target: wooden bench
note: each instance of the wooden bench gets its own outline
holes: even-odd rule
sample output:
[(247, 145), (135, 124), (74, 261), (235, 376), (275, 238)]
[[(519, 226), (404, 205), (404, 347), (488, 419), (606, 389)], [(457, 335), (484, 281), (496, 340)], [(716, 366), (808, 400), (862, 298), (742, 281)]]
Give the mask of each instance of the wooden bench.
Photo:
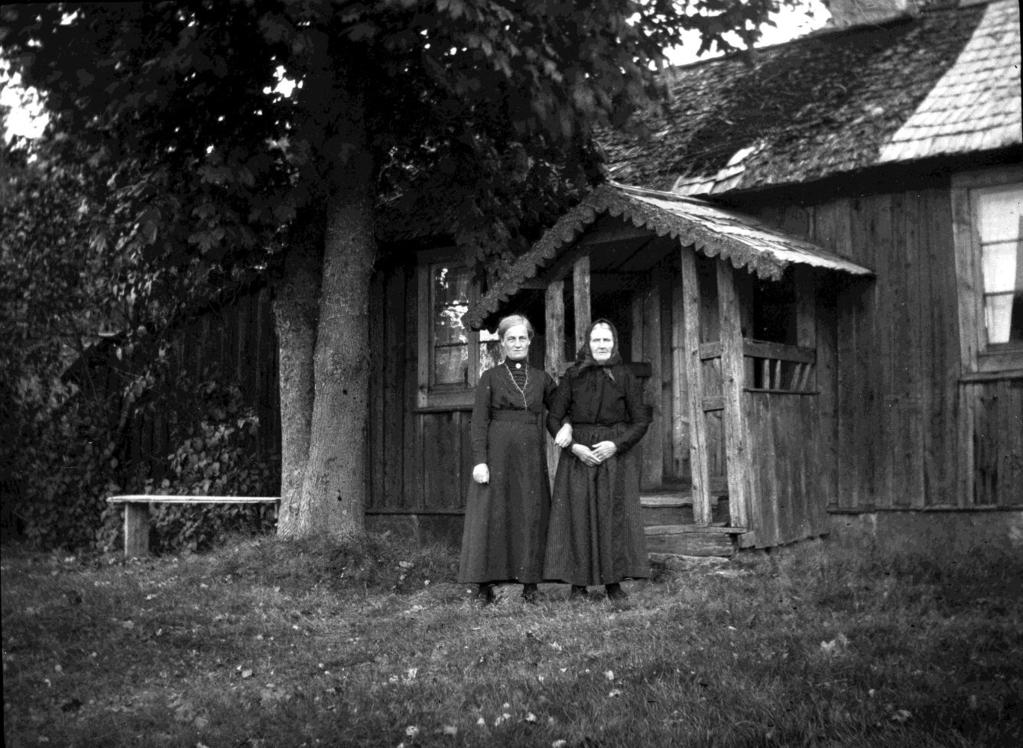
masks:
[(279, 497), (197, 496), (176, 495), (117, 495), (106, 498), (109, 504), (123, 504), (125, 508), (124, 523), (124, 553), (127, 558), (146, 556), (149, 552), (149, 506), (154, 503), (173, 504), (277, 504)]

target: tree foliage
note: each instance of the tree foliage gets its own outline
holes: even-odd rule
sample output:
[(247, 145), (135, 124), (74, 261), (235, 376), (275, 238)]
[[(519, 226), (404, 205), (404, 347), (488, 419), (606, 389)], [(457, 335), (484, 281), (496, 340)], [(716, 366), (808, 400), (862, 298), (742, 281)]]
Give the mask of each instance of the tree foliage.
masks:
[[(751, 43), (776, 0), (698, 0), (683, 5), (669, 0), (572, 2), (492, 2), (488, 0), (379, 0), (375, 2), (279, 1), (256, 3), (202, 2), (8, 4), (3, 11), (2, 51), (30, 84), (42, 90), (56, 129), (88, 150), (90, 166), (110, 166), (112, 195), (124, 212), (120, 238), (173, 265), (190, 256), (229, 268), (242, 252), (266, 250), (268, 236), (292, 220), (300, 207), (326, 199), (336, 165), (351, 146), (336, 128), (338, 85), (356, 85), (364, 91), (365, 125), (378, 174), (379, 197), (443, 204), (459, 237), (482, 253), (503, 251), (518, 231), (541, 224), (551, 210), (540, 200), (515, 208), (522, 196), (558, 196), (566, 181), (582, 185), (598, 176), (589, 134), (595, 125), (621, 124), (635, 108), (656, 98), (663, 52), (690, 30), (700, 31), (703, 47), (730, 47), (729, 31)], [(292, 95), (282, 93), (282, 82), (296, 86)]]

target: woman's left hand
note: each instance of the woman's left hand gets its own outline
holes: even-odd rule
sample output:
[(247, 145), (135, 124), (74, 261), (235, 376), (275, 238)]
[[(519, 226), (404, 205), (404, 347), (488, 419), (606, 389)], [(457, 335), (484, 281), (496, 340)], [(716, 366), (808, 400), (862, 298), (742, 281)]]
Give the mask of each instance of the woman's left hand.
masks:
[(564, 423), (557, 433), (554, 440), (556, 445), (560, 448), (567, 448), (572, 444), (573, 430), (570, 423)]
[(615, 443), (611, 441), (602, 441), (592, 446), (591, 449), (594, 456), (602, 463), (617, 453), (617, 447)]

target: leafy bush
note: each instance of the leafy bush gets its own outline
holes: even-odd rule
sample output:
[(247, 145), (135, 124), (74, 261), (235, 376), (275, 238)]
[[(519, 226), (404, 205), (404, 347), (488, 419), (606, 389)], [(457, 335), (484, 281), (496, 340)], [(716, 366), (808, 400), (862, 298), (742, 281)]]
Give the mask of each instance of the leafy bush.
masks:
[[(187, 331), (187, 323), (208, 312), (214, 302), (228, 303), (235, 283), (242, 284), (245, 268), (216, 268), (197, 262), (160, 263), (154, 252), (153, 204), (159, 186), (137, 184), (123, 163), (97, 164), (95, 149), (56, 135), (29, 142), (0, 140), (0, 414), (0, 502), (4, 532), (18, 532), (37, 547), (111, 546), (119, 532), (118, 511), (106, 508), (104, 497), (112, 493), (144, 491), (148, 481), (167, 482), (163, 490), (179, 493), (207, 486), (232, 493), (249, 493), (255, 484), (272, 487), (274, 467), (259, 466), (248, 445), (256, 428), (254, 413), (241, 410), (237, 394), (229, 394), (216, 371), (207, 371), (198, 382), (177, 371), (168, 353)], [(158, 408), (167, 424), (173, 455), (142, 453), (132, 447), (134, 433)], [(157, 524), (159, 542), (203, 544), (206, 531), (191, 526), (165, 532), (159, 516)], [(127, 199), (127, 190), (143, 207)]]
[[(207, 382), (204, 393), (208, 399), (220, 401), (211, 407), (208, 416), (192, 429), (192, 434), (182, 442), (170, 457), (171, 476), (162, 481), (158, 490), (147, 484), (146, 493), (208, 495), (274, 496), (279, 494), (279, 463), (275, 460), (260, 459), (256, 447), (259, 420), (253, 410), (242, 405), (240, 391), (235, 387), (225, 390)], [(273, 521), (264, 516), (265, 509), (259, 505), (217, 506), (190, 506), (158, 505), (152, 513), (153, 550), (187, 548), (199, 550), (221, 541), (228, 533), (264, 531), (273, 527)]]
[(99, 404), (76, 396), (73, 389), (56, 382), (48, 386), (49, 396), (43, 404), (33, 408), (26, 407), (12, 413), (11, 427), (18, 433), (17, 449), (7, 454), (5, 461), (17, 492), (8, 503), (8, 508), (24, 537), (37, 547), (79, 547), (90, 543), (104, 507), (104, 496), (119, 490), (120, 465), (116, 455), (116, 442), (108, 426), (109, 417)]
[[(279, 461), (260, 454), (258, 447), (259, 420), (252, 408), (245, 405), (240, 389), (234, 385), (226, 386), (209, 379), (193, 388), (183, 379), (184, 387), (175, 388), (178, 395), (173, 401), (176, 417), (184, 421), (175, 438), (177, 446), (167, 458), (166, 475), (159, 481), (147, 477), (141, 488), (141, 493), (165, 495), (275, 496), (279, 494)], [(156, 552), (180, 550), (199, 551), (219, 543), (229, 534), (265, 532), (274, 528), (276, 507), (268, 508), (264, 505), (177, 505), (157, 504), (150, 508), (150, 548)], [(120, 510), (111, 506), (106, 512), (98, 540), (101, 546), (112, 550), (121, 543)]]
[[(133, 378), (123, 392), (103, 397), (89, 397), (73, 385), (56, 380), (37, 386), (37, 392), (7, 398), (12, 403), (3, 452), (5, 522), (13, 522), (25, 539), (38, 548), (95, 546), (110, 552), (122, 543), (121, 508), (107, 505), (105, 497), (119, 493), (238, 495), (278, 495), (280, 465), (257, 449), (258, 417), (244, 402), (238, 386), (223, 386), (210, 377), (197, 384), (187, 377), (171, 378), (165, 371), (156, 376), (151, 372)], [(229, 532), (250, 533), (272, 529), (274, 522), (262, 506), (160, 506), (152, 512), (152, 547), (157, 550), (206, 548)], [(171, 419), (173, 451), (149, 463), (129, 461), (131, 423), (160, 408)]]

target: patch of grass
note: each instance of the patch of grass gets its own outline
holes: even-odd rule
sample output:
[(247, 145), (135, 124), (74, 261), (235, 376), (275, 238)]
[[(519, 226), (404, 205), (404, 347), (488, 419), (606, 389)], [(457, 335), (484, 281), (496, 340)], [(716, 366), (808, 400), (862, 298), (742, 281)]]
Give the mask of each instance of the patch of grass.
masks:
[(367, 745), (563, 745), (570, 746), (699, 745), (1013, 745), (1023, 743), (1023, 561), (1016, 555), (974, 554), (969, 557), (860, 556), (816, 542), (738, 559), (723, 567), (680, 572), (660, 569), (653, 582), (628, 582), (629, 602), (618, 608), (601, 599), (569, 604), (565, 585), (542, 585), (539, 605), (524, 605), (515, 586), (503, 588), (499, 604), (479, 611), (470, 605), (466, 587), (453, 582), (457, 555), (445, 547), (419, 549), (391, 536), (372, 536), (361, 549), (344, 550), (330, 543), (240, 539), (211, 554), (125, 563), (117, 559), (33, 554), (5, 545), (2, 564), (5, 745)]

